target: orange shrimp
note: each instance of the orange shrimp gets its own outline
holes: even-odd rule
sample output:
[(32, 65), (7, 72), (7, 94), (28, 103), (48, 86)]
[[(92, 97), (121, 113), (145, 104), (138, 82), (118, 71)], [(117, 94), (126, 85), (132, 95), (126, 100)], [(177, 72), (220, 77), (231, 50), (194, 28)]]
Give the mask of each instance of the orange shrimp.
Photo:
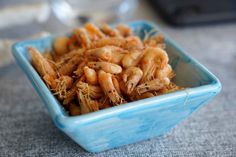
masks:
[(83, 48), (87, 48), (90, 47), (91, 43), (91, 41), (87, 32), (84, 28), (78, 28), (74, 30), (74, 34), (76, 35), (78, 42), (79, 43), (80, 43)]
[(117, 29), (113, 29), (107, 24), (103, 23), (100, 29), (101, 29), (102, 32), (107, 35), (111, 37), (121, 37), (121, 35)]
[(162, 80), (156, 79), (149, 81), (139, 85), (136, 88), (136, 92), (137, 90), (138, 94), (142, 94), (146, 92), (152, 91), (156, 91), (162, 88), (170, 83), (170, 80), (167, 78), (163, 78)]
[(84, 25), (85, 28), (90, 34), (91, 35), (94, 37), (95, 36), (97, 38), (104, 38), (105, 36), (99, 29), (99, 28), (95, 26), (95, 25), (91, 23), (88, 23)]
[(125, 70), (122, 77), (124, 82), (125, 82), (125, 84), (127, 91), (128, 94), (132, 93), (134, 89), (141, 79), (143, 75), (143, 73), (141, 69), (137, 67), (129, 67), (129, 68)]
[(100, 70), (98, 73), (98, 77), (99, 83), (104, 92), (109, 98), (114, 105), (117, 105), (122, 103), (126, 101), (118, 94), (118, 93), (114, 86), (112, 79), (112, 75), (109, 73), (103, 72), (105, 71)]
[(89, 84), (96, 85), (98, 83), (97, 74), (95, 70), (90, 68), (87, 66), (86, 66), (83, 68), (86, 79), (86, 80)]
[(143, 57), (140, 62), (140, 65), (143, 72), (143, 77), (141, 81), (142, 82), (148, 81), (154, 78), (155, 74), (155, 71), (157, 68), (160, 69), (164, 68), (168, 63), (169, 59), (167, 54), (163, 49), (150, 47), (145, 50)]
[(47, 59), (44, 58), (40, 52), (36, 49), (32, 47), (29, 47), (28, 50), (32, 58), (32, 63), (34, 67), (35, 67), (37, 71), (42, 77), (47, 74), (51, 76), (53, 79), (57, 78), (57, 75), (55, 71), (47, 60)]
[(88, 62), (88, 64), (87, 64), (90, 68), (94, 68), (95, 69), (100, 70), (100, 69), (108, 73), (115, 74), (121, 73), (122, 71), (122, 69), (119, 65), (107, 62)]

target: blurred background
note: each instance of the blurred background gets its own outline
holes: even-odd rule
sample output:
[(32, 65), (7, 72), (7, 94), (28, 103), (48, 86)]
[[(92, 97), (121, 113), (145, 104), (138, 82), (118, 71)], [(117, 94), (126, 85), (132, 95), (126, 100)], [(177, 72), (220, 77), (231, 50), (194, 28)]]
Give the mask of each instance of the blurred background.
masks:
[[(27, 152), (38, 154), (40, 152), (47, 156), (55, 153), (60, 154), (73, 152), (80, 153), (84, 156), (83, 152), (74, 144), (55, 129), (48, 117), (44, 111), (39, 98), (34, 91), (25, 76), (14, 62), (11, 53), (11, 44), (17, 41), (45, 36), (52, 34), (63, 34), (69, 31), (74, 27), (80, 26), (87, 22), (99, 23), (104, 22), (111, 23), (127, 22), (137, 20), (145, 20), (150, 21), (158, 25), (163, 32), (167, 34), (179, 44), (191, 55), (198, 60), (217, 76), (222, 83), (223, 89), (219, 96), (212, 102), (195, 114), (165, 137), (146, 141), (139, 144), (111, 151), (111, 152), (119, 154), (119, 151), (129, 152), (142, 150), (141, 154), (146, 151), (157, 155), (174, 156), (236, 156), (236, 125), (235, 121), (236, 109), (236, 91), (236, 87), (235, 83), (236, 75), (236, 0), (122, 0), (9, 0), (0, 0), (0, 114), (1, 123), (0, 128), (0, 153), (10, 151), (12, 156), (16, 156), (19, 152), (26, 156)], [(40, 137), (36, 144), (29, 144), (27, 140), (37, 139)], [(54, 139), (58, 137), (62, 139), (60, 143), (53, 143)], [(34, 148), (39, 146), (46, 149), (53, 148), (45, 152), (44, 149), (38, 150)], [(11, 130), (11, 126), (17, 126), (17, 130)], [(125, 156), (123, 152), (116, 156)], [(36, 125), (34, 121), (41, 123), (41, 125)], [(32, 95), (30, 98), (23, 95)], [(110, 155), (105, 152), (104, 156)], [(27, 119), (24, 115), (31, 117)], [(147, 144), (147, 148), (142, 146)], [(69, 143), (70, 147), (66, 147)]]

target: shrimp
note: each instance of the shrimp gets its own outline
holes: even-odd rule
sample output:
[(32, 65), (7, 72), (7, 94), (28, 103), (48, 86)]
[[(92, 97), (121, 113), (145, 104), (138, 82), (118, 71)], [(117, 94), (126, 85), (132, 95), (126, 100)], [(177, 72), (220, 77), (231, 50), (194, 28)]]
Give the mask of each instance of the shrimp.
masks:
[(177, 86), (175, 83), (171, 82), (170, 81), (169, 85), (166, 86), (160, 90), (160, 93), (163, 94), (170, 93), (178, 90), (182, 90), (185, 88), (183, 87)]
[(97, 74), (95, 70), (90, 68), (87, 66), (86, 65), (83, 69), (86, 79), (86, 80), (89, 84), (96, 85), (98, 82), (97, 78)]
[(156, 48), (150, 47), (145, 50), (144, 55), (140, 62), (141, 64), (141, 68), (143, 72), (143, 77), (141, 81), (142, 82), (148, 81), (154, 78), (155, 73), (154, 75), (156, 69), (158, 68), (161, 69), (165, 67), (168, 63), (169, 59), (167, 53), (163, 50), (159, 48)]
[(143, 44), (139, 37), (135, 36), (130, 36), (126, 38), (125, 39), (125, 43), (122, 45), (121, 45), (124, 49), (131, 50), (142, 50), (143, 48)]
[(121, 63), (124, 68), (127, 68), (132, 66), (136, 66), (139, 62), (141, 59), (143, 55), (143, 53), (139, 51), (135, 50), (135, 51), (130, 52), (132, 53), (125, 54), (123, 58), (122, 59)]
[(167, 78), (163, 78), (162, 80), (158, 79), (155, 79), (144, 83), (139, 85), (136, 88), (136, 92), (137, 90), (138, 94), (142, 94), (146, 92), (159, 90), (160, 89), (169, 84), (170, 82), (171, 81)]
[(117, 90), (118, 94), (121, 95), (121, 92), (119, 83), (116, 77), (113, 75), (112, 77), (112, 81), (116, 90)]
[(91, 85), (90, 85), (87, 83), (86, 83), (79, 81), (76, 85), (79, 91), (80, 90), (83, 94), (87, 94), (90, 98), (95, 99), (101, 98), (104, 94), (101, 88), (102, 87)]
[(126, 43), (126, 42), (123, 38), (115, 37), (112, 37), (108, 38), (103, 38), (99, 40), (94, 41), (91, 46), (90, 49), (95, 48), (97, 48), (107, 46), (109, 45), (112, 46), (120, 47)]
[(95, 38), (95, 37), (99, 38), (103, 38), (106, 36), (98, 29), (100, 28), (98, 28), (94, 25), (92, 23), (88, 23), (84, 25), (85, 28), (91, 35), (92, 36)]
[(82, 60), (81, 56), (79, 55), (75, 55), (74, 57), (68, 60), (65, 64), (61, 64), (58, 68), (58, 71), (60, 75), (70, 75), (72, 74), (75, 69), (76, 71), (77, 66)]
[(78, 77), (76, 78), (80, 78), (83, 74), (84, 76), (84, 72), (83, 68), (87, 63), (86, 59), (85, 61), (84, 59), (77, 67), (77, 68), (73, 73)]
[(113, 46), (105, 46), (101, 48), (97, 48), (86, 51), (85, 54), (87, 56), (96, 57), (103, 61), (107, 61), (118, 64), (122, 61), (121, 60), (126, 53), (128, 53), (128, 51), (124, 50), (121, 48)]
[(156, 69), (155, 78), (158, 78), (159, 79), (167, 77), (167, 78), (172, 79), (174, 76), (175, 75), (173, 71), (171, 66), (168, 64), (162, 69)]
[(164, 44), (165, 40), (163, 34), (159, 33), (153, 37), (149, 38), (150, 39), (145, 39), (144, 42), (145, 45), (151, 47), (158, 47), (164, 49), (165, 47), (165, 42)]
[(77, 38), (75, 38), (79, 41), (77, 42), (80, 43), (83, 48), (87, 48), (90, 47), (91, 43), (91, 41), (87, 32), (84, 28), (78, 28), (74, 30), (74, 33)]
[(76, 85), (73, 85), (77, 83), (75, 83), (72, 85), (72, 88), (66, 92), (65, 97), (64, 95), (63, 105), (66, 105), (69, 104), (74, 98), (75, 100), (77, 88)]
[(133, 33), (131, 28), (123, 24), (118, 24), (116, 27), (119, 32), (123, 37), (127, 37), (132, 35)]
[(60, 56), (61, 55), (66, 54), (68, 51), (68, 44), (70, 39), (68, 37), (64, 36), (63, 37), (59, 37), (55, 39), (53, 43), (53, 47), (55, 51), (56, 54)]
[(81, 110), (79, 105), (72, 103), (68, 105), (70, 106), (69, 107), (70, 115), (74, 116), (79, 115), (81, 114)]
[(44, 58), (40, 52), (36, 49), (32, 47), (29, 47), (28, 50), (32, 58), (32, 63), (33, 65), (36, 69), (39, 74), (43, 77), (47, 74), (48, 75), (54, 79), (58, 78), (57, 77), (56, 71), (53, 68), (47, 60), (47, 59)]
[(124, 72), (122, 77), (124, 82), (125, 82), (125, 85), (127, 90), (127, 94), (128, 94), (132, 93), (134, 89), (141, 79), (143, 75), (143, 73), (141, 69), (137, 67), (129, 67), (129, 68), (124, 71), (126, 72)]
[(113, 29), (107, 24), (103, 23), (100, 29), (101, 29), (102, 32), (107, 35), (111, 37), (121, 37), (121, 35), (117, 29)]
[(87, 64), (90, 68), (94, 68), (95, 69), (100, 70), (100, 69), (108, 73), (115, 74), (121, 73), (122, 71), (121, 65), (120, 67), (119, 65), (107, 62), (88, 62), (88, 64)]
[(98, 102), (96, 100), (92, 100), (87, 96), (89, 95), (83, 94), (80, 90), (79, 92), (78, 90), (77, 95), (80, 105), (81, 109), (81, 113), (83, 114), (99, 110)]
[(116, 105), (120, 104), (124, 102), (124, 100), (118, 93), (114, 86), (112, 79), (112, 75), (109, 73), (104, 72), (106, 71), (100, 70), (98, 73), (98, 77), (99, 83), (105, 94), (106, 95), (107, 95), (113, 104)]

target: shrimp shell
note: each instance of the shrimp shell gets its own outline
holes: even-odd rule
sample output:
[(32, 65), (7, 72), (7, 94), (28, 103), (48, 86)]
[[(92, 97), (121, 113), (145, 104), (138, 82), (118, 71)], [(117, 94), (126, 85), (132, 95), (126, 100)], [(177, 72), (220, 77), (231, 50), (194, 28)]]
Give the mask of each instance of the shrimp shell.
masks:
[(105, 34), (104, 34), (100, 31), (98, 27), (97, 28), (94, 24), (90, 23), (88, 23), (84, 25), (85, 29), (92, 35), (94, 35), (99, 38), (104, 38), (105, 36)]
[(100, 28), (103, 33), (111, 37), (121, 37), (121, 35), (117, 29), (113, 29), (107, 24), (103, 23)]
[(124, 82), (125, 82), (125, 84), (127, 91), (128, 94), (132, 93), (134, 89), (137, 85), (141, 79), (143, 75), (143, 73), (141, 69), (137, 67), (129, 67), (129, 68), (125, 70), (122, 77)]
[(102, 88), (104, 92), (109, 98), (114, 105), (116, 105), (120, 104), (124, 102), (124, 100), (118, 93), (115, 87), (114, 86), (112, 79), (112, 75), (109, 73), (103, 72), (105, 71), (100, 70), (98, 73), (98, 77), (99, 83)]
[(32, 63), (34, 67), (35, 67), (37, 71), (42, 77), (47, 74), (51, 76), (51, 77), (55, 79), (56, 77), (57, 79), (57, 75), (56, 73), (50, 64), (42, 55), (38, 50), (32, 47), (30, 47), (29, 46), (28, 51), (30, 54), (32, 58)]
[(116, 27), (116, 28), (123, 37), (127, 37), (133, 34), (132, 29), (129, 27), (123, 24), (118, 24)]
[(136, 89), (138, 93), (139, 94), (146, 93), (144, 92), (154, 91), (158, 90), (162, 88), (170, 83), (170, 80), (167, 78), (165, 78), (161, 80), (159, 79), (155, 79), (144, 83), (137, 86)]
[(163, 50), (159, 48), (156, 48), (150, 47), (146, 49), (142, 58), (140, 62), (142, 71), (144, 72), (143, 77), (141, 82), (149, 81), (149, 80), (153, 79), (155, 75), (155, 71), (157, 68), (161, 69), (165, 67), (168, 63), (169, 59), (167, 53)]
[(95, 69), (100, 70), (100, 69), (108, 73), (115, 74), (121, 73), (122, 71), (121, 65), (120, 67), (119, 65), (107, 62), (88, 62), (88, 64), (87, 64), (90, 68), (94, 68)]
[(91, 41), (87, 32), (84, 28), (78, 28), (74, 30), (74, 34), (76, 35), (78, 42), (79, 43), (80, 43), (83, 48), (87, 48), (90, 47), (91, 43)]
[(133, 66), (137, 66), (137, 65), (141, 59), (143, 55), (143, 53), (139, 51), (135, 50), (135, 51), (130, 52), (132, 53), (125, 54), (123, 58), (122, 59), (121, 63), (124, 68), (127, 68)]
[(77, 87), (82, 93), (87, 95), (91, 98), (96, 99), (101, 98), (104, 94), (101, 88), (102, 87), (91, 85), (90, 85), (87, 83), (86, 83), (79, 81), (76, 85)]
[(77, 65), (82, 61), (82, 57), (81, 59), (80, 55), (75, 55), (74, 57), (68, 60), (68, 62), (65, 62), (67, 63), (61, 65), (58, 67), (58, 71), (60, 75), (70, 75), (72, 74), (75, 69), (76, 71)]
[(86, 79), (86, 80), (89, 84), (96, 85), (98, 83), (97, 74), (95, 70), (90, 68), (87, 66), (86, 65), (83, 69)]

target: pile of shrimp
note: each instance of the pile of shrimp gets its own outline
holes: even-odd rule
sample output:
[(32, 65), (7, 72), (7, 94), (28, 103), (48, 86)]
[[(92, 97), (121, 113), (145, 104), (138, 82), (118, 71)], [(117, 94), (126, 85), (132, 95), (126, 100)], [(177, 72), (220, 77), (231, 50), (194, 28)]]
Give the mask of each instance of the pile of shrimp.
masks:
[(167, 53), (165, 50), (165, 42), (162, 34), (157, 34), (142, 40), (134, 34), (131, 28), (123, 24), (120, 24), (113, 28), (106, 24), (103, 24), (99, 27), (87, 22), (83, 27), (74, 29), (70, 36), (62, 36), (55, 39), (53, 43), (53, 47), (51, 51), (46, 50), (44, 53), (41, 53), (35, 48), (29, 46), (28, 51), (31, 56), (33, 65), (48, 87), (58, 99), (71, 116), (83, 114), (126, 103), (167, 93), (183, 89), (175, 84), (171, 81), (175, 74), (171, 67)]

